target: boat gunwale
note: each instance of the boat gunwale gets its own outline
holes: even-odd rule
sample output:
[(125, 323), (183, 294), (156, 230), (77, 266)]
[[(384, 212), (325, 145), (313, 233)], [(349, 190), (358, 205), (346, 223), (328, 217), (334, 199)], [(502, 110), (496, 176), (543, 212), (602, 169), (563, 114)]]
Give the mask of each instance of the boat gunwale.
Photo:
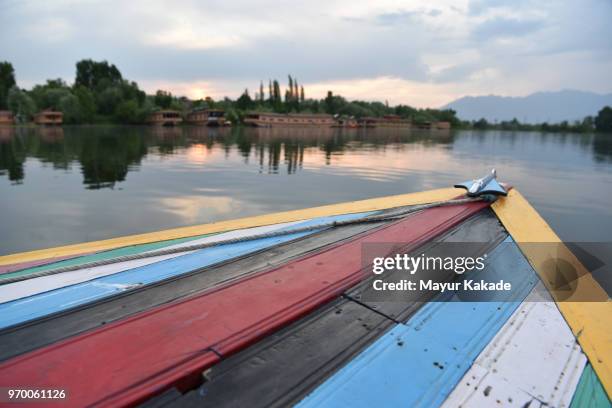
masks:
[[(495, 213), (546, 286), (571, 329), (587, 356), (609, 397), (612, 397), (612, 369), (609, 365), (612, 360), (612, 349), (608, 348), (612, 341), (612, 305), (605, 291), (538, 213), (516, 189), (512, 189), (506, 197), (499, 198), (491, 207)], [(458, 195), (458, 189), (446, 188), (343, 203), (216, 222), (212, 223), (90, 242), (0, 256), (0, 266), (64, 256), (76, 255), (86, 252), (96, 252), (127, 246), (254, 227), (307, 219), (316, 217), (372, 211), (404, 206), (422, 204), (451, 199)], [(568, 254), (571, 264), (581, 271), (580, 278), (577, 282), (577, 293), (596, 296), (603, 299), (607, 298), (608, 302), (578, 302), (565, 299), (551, 285), (547, 278), (550, 273), (543, 265), (537, 254), (530, 251), (528, 244), (534, 242), (556, 243)]]
[(187, 226), (164, 230), (87, 242), (22, 252), (0, 256), (0, 266), (11, 265), (28, 262), (49, 259), (66, 256), (77, 256), (87, 253), (99, 252), (129, 246), (189, 237), (200, 235), (225, 232), (235, 230), (309, 219), (311, 218), (382, 210), (397, 207), (424, 204), (451, 199), (459, 195), (464, 191), (454, 188), (438, 189), (362, 200), (352, 201), (294, 210), (219, 221), (192, 226)]

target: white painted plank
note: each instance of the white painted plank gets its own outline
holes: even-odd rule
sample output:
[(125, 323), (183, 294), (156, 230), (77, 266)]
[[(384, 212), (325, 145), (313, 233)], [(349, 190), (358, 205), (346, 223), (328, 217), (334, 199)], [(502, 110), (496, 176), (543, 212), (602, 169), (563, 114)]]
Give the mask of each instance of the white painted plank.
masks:
[[(196, 251), (189, 251), (180, 253), (141, 259), (84, 269), (35, 278), (0, 286), (0, 304), (33, 295), (76, 284), (143, 266), (153, 264), (161, 261), (186, 255)], [(293, 226), (304, 222), (302, 221), (291, 222), (231, 231), (169, 246), (165, 248), (176, 248), (225, 240), (270, 232)]]
[(586, 363), (586, 357), (553, 301), (540, 282), (523, 303), (480, 355), (444, 403), (443, 407), (484, 407), (488, 406), (503, 407), (568, 407)]

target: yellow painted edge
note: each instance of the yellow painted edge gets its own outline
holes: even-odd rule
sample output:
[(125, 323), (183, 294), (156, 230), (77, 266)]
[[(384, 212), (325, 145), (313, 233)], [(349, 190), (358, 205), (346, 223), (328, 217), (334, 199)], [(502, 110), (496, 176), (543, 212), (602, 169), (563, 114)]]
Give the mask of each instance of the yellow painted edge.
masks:
[(0, 265), (7, 265), (51, 258), (103, 251), (131, 245), (135, 245), (213, 233), (218, 233), (233, 230), (302, 220), (317, 217), (372, 211), (407, 205), (414, 205), (454, 198), (459, 194), (458, 189), (446, 188), (420, 192), (356, 201), (257, 216), (173, 229), (90, 242), (0, 256)]
[[(573, 332), (592, 365), (609, 397), (612, 398), (612, 305), (605, 291), (560, 239), (537, 212), (517, 190), (511, 190), (507, 198), (502, 198), (492, 205), (493, 210), (549, 290), (563, 316)], [(569, 265), (575, 270), (578, 277), (571, 285), (572, 293), (568, 296), (567, 285), (562, 290), (554, 282), (561, 272), (559, 265)], [(552, 256), (568, 263), (551, 262)], [(599, 301), (584, 301), (598, 299)]]

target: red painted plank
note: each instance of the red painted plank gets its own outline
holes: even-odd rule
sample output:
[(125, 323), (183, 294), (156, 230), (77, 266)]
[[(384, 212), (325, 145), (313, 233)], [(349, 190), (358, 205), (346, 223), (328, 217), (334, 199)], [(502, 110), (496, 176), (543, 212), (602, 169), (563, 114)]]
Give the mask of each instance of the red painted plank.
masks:
[(0, 365), (0, 386), (59, 387), (69, 389), (71, 405), (122, 405), (135, 404), (164, 389), (198, 376), (200, 372), (217, 361), (216, 353), (226, 355), (237, 351), (331, 300), (362, 279), (361, 251), (363, 243), (406, 243), (409, 247), (428, 240), (450, 228), (488, 205), (484, 202), (431, 209), (357, 237), (347, 243), (332, 246), (279, 267), (177, 302), (153, 309), (93, 331), (12, 359)]

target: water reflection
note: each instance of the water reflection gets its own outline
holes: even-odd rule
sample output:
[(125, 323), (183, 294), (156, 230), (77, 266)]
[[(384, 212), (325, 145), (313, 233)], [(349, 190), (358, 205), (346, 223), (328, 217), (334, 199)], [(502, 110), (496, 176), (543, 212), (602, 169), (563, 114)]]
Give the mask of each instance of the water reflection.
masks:
[(157, 128), (149, 127), (82, 126), (59, 128), (0, 128), (0, 255), (15, 252), (259, 214), (443, 187), (483, 174), (492, 167), (497, 167), (502, 180), (513, 183), (566, 241), (612, 241), (612, 136), (490, 131), (428, 132), (391, 129), (211, 129), (202, 127)]
[(8, 179), (17, 184), (22, 183), (25, 177), (24, 165), (27, 158), (35, 158), (44, 163), (50, 163), (56, 169), (66, 170), (79, 163), (86, 189), (114, 188), (117, 182), (125, 181), (128, 171), (137, 171), (143, 159), (149, 154), (168, 156), (187, 151), (186, 158), (200, 163), (207, 152), (219, 146), (228, 157), (235, 147), (246, 164), (253, 160), (259, 164), (260, 173), (277, 174), (284, 169), (287, 174), (293, 174), (303, 168), (305, 150), (314, 149), (322, 152), (325, 164), (330, 166), (333, 155), (341, 155), (348, 150), (364, 148), (374, 151), (384, 149), (391, 145), (399, 146), (417, 143), (452, 146), (453, 136), (452, 132), (432, 132), (392, 130), (385, 131), (330, 129), (271, 129), (182, 127), (173, 128), (151, 127), (84, 126), (60, 128), (43, 127), (29, 128), (0, 128), (0, 175), (8, 174)]
[(612, 162), (612, 135), (606, 134), (598, 134), (593, 137), (592, 143), (594, 155), (595, 160), (599, 162)]

